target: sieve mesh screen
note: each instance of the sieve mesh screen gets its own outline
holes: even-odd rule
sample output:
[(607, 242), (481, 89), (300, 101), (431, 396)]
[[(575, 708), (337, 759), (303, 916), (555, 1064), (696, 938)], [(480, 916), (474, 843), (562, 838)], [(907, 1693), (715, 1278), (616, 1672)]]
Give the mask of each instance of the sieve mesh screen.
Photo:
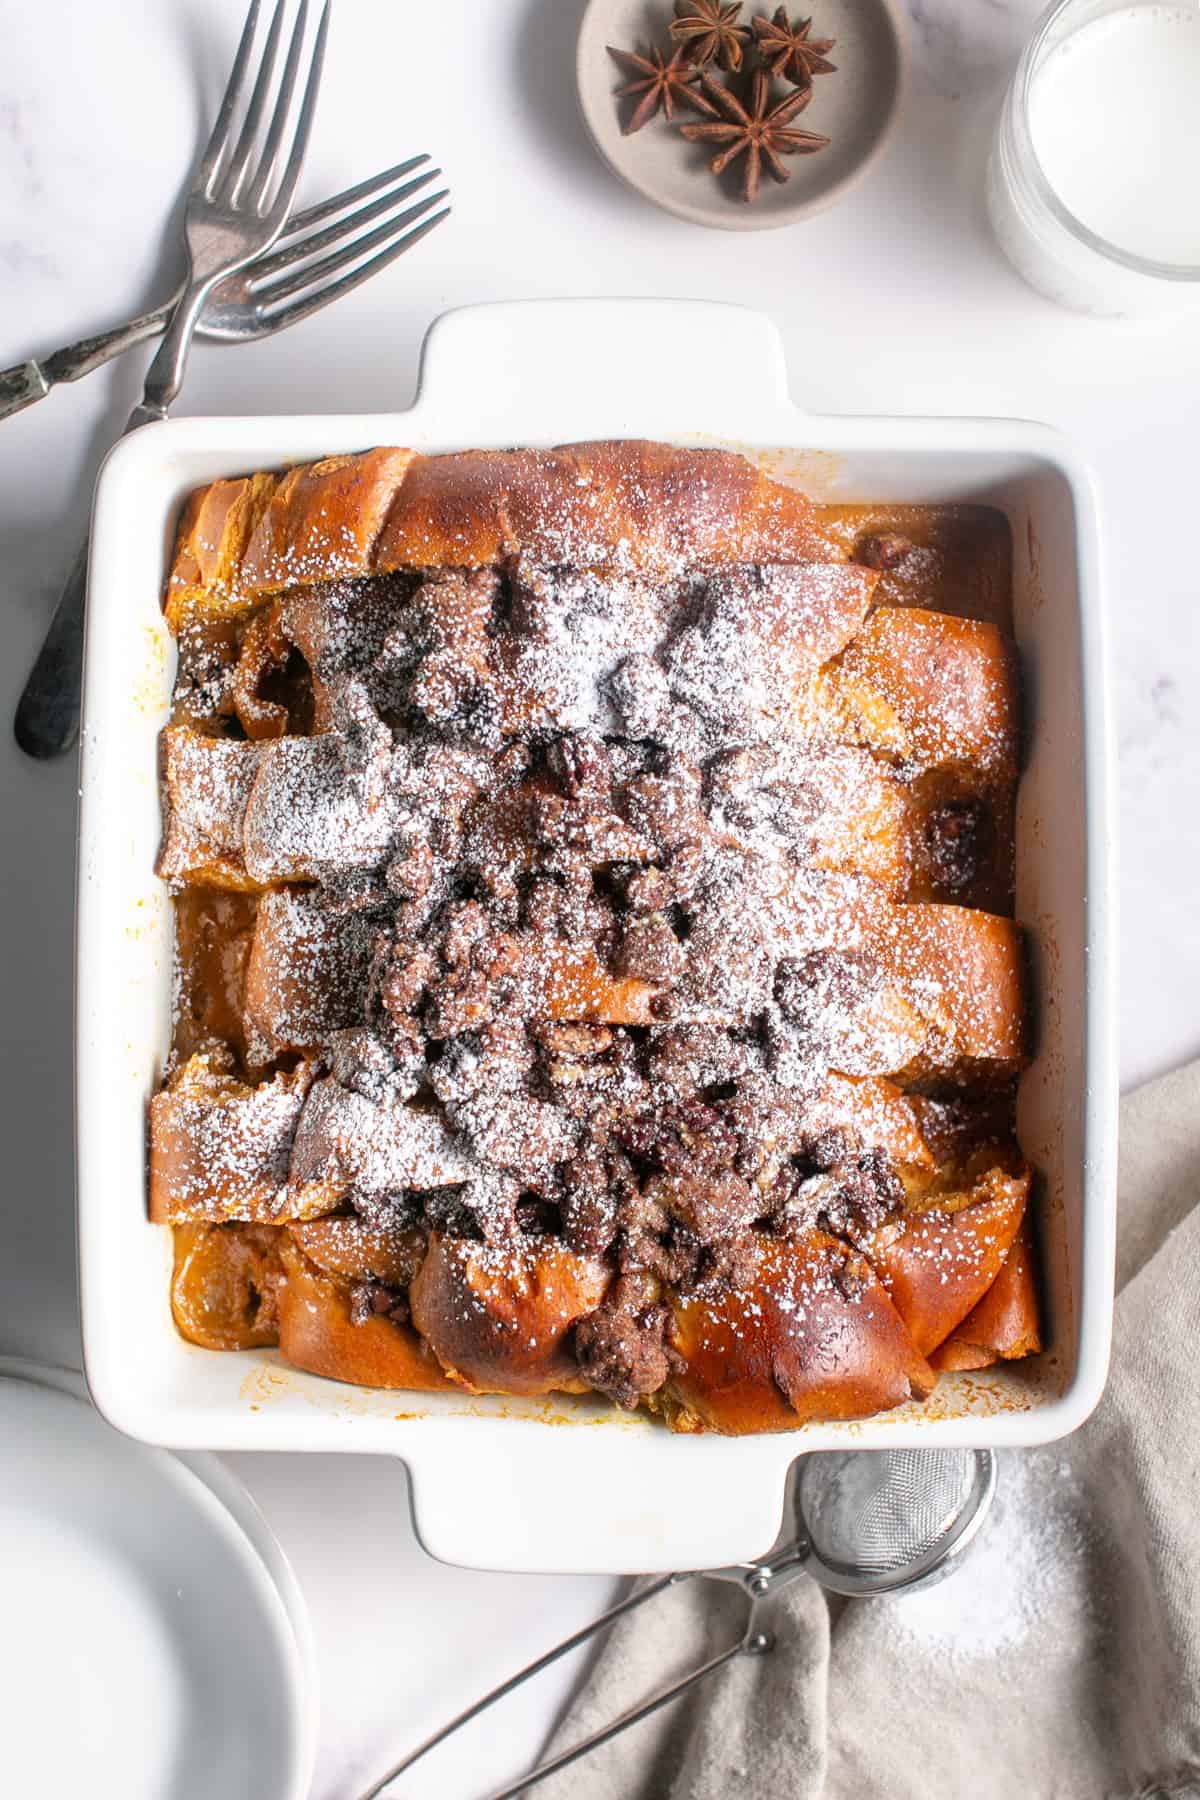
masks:
[(801, 1523), (815, 1557), (828, 1568), (869, 1583), (873, 1577), (891, 1580), (928, 1567), (940, 1547), (951, 1548), (966, 1513), (975, 1511), (979, 1498), (975, 1453), (915, 1448), (881, 1452), (834, 1452), (810, 1456), (801, 1472), (797, 1494)]

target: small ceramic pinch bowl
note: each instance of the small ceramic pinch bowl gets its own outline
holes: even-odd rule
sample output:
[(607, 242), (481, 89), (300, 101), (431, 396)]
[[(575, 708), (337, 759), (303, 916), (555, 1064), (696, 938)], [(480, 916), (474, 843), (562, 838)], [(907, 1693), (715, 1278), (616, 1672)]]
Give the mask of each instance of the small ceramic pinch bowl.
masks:
[[(795, 24), (812, 15), (812, 37), (836, 40), (830, 56), (836, 72), (816, 75), (811, 103), (792, 120), (793, 126), (829, 137), (829, 145), (813, 153), (787, 156), (788, 180), (779, 184), (764, 171), (758, 198), (750, 204), (743, 197), (741, 157), (719, 177), (708, 167), (721, 146), (684, 139), (679, 125), (702, 122), (703, 114), (689, 107), (677, 107), (673, 124), (661, 112), (633, 134), (624, 131), (636, 101), (616, 99), (616, 90), (627, 81), (607, 47), (644, 54), (654, 45), (671, 55), (672, 0), (590, 0), (582, 20), (577, 45), (577, 85), (584, 118), (599, 153), (621, 179), (660, 207), (691, 223), (728, 230), (756, 230), (793, 224), (828, 207), (859, 180), (880, 154), (895, 124), (904, 83), (905, 55), (902, 25), (893, 0), (789, 0), (788, 19)], [(756, 13), (773, 18), (777, 0), (747, 0), (736, 23), (748, 27)], [(772, 92), (782, 99), (788, 84), (776, 81)]]

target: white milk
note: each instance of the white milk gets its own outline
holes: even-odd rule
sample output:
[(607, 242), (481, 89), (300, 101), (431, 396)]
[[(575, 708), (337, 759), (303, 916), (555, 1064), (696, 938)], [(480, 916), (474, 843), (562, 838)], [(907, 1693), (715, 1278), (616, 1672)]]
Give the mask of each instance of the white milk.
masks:
[(1035, 76), (1030, 90), (1029, 121), (1036, 154), (1049, 184), (1069, 210), (1091, 230), (1127, 252), (1160, 262), (1200, 265), (1200, 6), (1159, 5), (1124, 8), (1086, 25), (1051, 52)]
[[(1156, 277), (1091, 247), (1059, 218), (1045, 200), (1037, 171), (1073, 217), (1120, 253), (1200, 273), (1200, 0), (1190, 4), (1128, 4), (1099, 17), (1087, 0), (1066, 0), (1044, 34), (1028, 50), (1006, 101), (988, 175), (988, 206), (1001, 247), (1030, 283), (1060, 303), (1101, 314), (1129, 315), (1169, 311), (1200, 303), (1200, 280)], [(1086, 19), (1072, 31), (1073, 15)]]

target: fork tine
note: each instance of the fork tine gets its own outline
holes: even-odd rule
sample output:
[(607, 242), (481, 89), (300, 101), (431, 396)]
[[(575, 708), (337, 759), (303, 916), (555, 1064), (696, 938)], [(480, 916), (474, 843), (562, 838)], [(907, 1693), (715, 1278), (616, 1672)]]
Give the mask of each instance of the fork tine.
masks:
[(317, 279), (327, 279), (360, 260), (362, 256), (390, 242), (396, 234), (426, 214), (441, 201), (448, 199), (448, 190), (444, 190), (423, 197), (418, 203), (372, 231), (354, 239), (312, 266), (303, 266), (277, 280), (252, 281), (251, 292), (258, 303), (267, 305), (305, 291)]
[[(332, 0), (325, 0), (312, 54), (309, 71), (289, 157), (269, 208), (266, 203), (266, 190), (262, 183), (256, 202), (260, 215), (278, 219), (288, 212), (302, 168), (311, 130), (320, 85), (327, 40)], [(285, 102), (290, 102), (290, 88), (294, 70), (289, 56), (288, 76), (277, 107), (277, 119), (286, 111)], [(302, 19), (308, 0), (302, 0)]]
[(428, 154), (422, 153), (326, 200), (291, 216), (280, 236), (281, 243), (314, 225), (347, 210), (360, 200), (372, 196), (430, 160)]
[(443, 172), (438, 168), (429, 168), (408, 183), (385, 194), (379, 199), (320, 231), (303, 236), (289, 236), (285, 245), (256, 261), (248, 272), (247, 286), (252, 294), (273, 277), (298, 262), (308, 260), (334, 245), (345, 243), (351, 234), (392, 210), (395, 206)]
[[(452, 208), (446, 207), (411, 230), (390, 247), (330, 284), (321, 286), (278, 308), (264, 304), (262, 315), (272, 333), (291, 326), (351, 292), (358, 286), (380, 273), (400, 256), (417, 244), (450, 215)], [(315, 282), (321, 278), (321, 266), (309, 272)]]
[(217, 172), (232, 135), (232, 121), (241, 97), (260, 10), (260, 0), (251, 0), (234, 63), (215, 122), (199, 166), (197, 180), (207, 194), (211, 194)]
[(228, 197), (231, 204), (236, 203), (239, 190), (244, 184), (264, 115), (275, 66), (282, 29), (286, 0), (277, 0), (255, 82), (236, 145), (220, 183), (220, 190)]
[(301, 0), (271, 121), (256, 173), (248, 194), (249, 205), (260, 213), (264, 210), (263, 203), (279, 154), (291, 107), (308, 19), (308, 0)]

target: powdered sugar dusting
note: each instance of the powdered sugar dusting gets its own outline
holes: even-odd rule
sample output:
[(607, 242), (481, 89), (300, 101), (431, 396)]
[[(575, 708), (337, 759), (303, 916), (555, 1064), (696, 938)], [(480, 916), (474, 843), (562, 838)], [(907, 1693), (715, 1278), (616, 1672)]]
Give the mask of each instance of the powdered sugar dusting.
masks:
[[(700, 548), (723, 531), (721, 490), (696, 472), (694, 543), (656, 528), (653, 482), (625, 475), (620, 530), (585, 455), (567, 501), (559, 461), (530, 462), (541, 513), (496, 516), (502, 559), (477, 565), (466, 552), (481, 521), (462, 521), (463, 564), (362, 579), (364, 539), (275, 547), (274, 575), (295, 580), (270, 617), (284, 647), (241, 667), (245, 718), (258, 698), (286, 733), (259, 744), (232, 737), (227, 693), (196, 642), (168, 751), (169, 824), (161, 868), (173, 879), (263, 888), (241, 1003), (252, 1085), (302, 1052), (318, 1077), (287, 1123), (261, 1119), (271, 1194), (243, 1204), (230, 1176), (194, 1215), (224, 1219), (334, 1215), (469, 1248), (477, 1285), (429, 1316), (483, 1321), (540, 1358), (578, 1317), (575, 1348), (584, 1380), (632, 1406), (681, 1374), (677, 1308), (701, 1300), (735, 1343), (782, 1331), (792, 1357), (826, 1355), (830, 1331), (881, 1344), (877, 1405), (903, 1398), (918, 1362), (869, 1259), (914, 1208), (935, 1201), (909, 1248), (939, 1285), (997, 1254), (995, 1233), (940, 1233), (934, 1161), (906, 1086), (1007, 1081), (1022, 1060), (1019, 948), (1013, 927), (959, 904), (982, 881), (1011, 780), (1015, 723), (1003, 645), (929, 613), (914, 635), (893, 607), (870, 613), (878, 571), (848, 561), (705, 562)], [(352, 1317), (408, 1318), (405, 1293), (365, 1269)], [(210, 1104), (177, 1120), (193, 1162), (209, 1156), (219, 1111)], [(594, 1295), (583, 1315), (549, 1297), (568, 1266)], [(963, 1204), (985, 1198), (983, 1163), (962, 1178)], [(221, 668), (236, 660), (246, 619), (219, 644)], [(783, 1387), (795, 1406), (808, 1377), (796, 1364)], [(767, 1306), (763, 1256), (783, 1269)], [(454, 538), (454, 512), (443, 494), (442, 541)], [(470, 1367), (470, 1344), (442, 1359)]]

